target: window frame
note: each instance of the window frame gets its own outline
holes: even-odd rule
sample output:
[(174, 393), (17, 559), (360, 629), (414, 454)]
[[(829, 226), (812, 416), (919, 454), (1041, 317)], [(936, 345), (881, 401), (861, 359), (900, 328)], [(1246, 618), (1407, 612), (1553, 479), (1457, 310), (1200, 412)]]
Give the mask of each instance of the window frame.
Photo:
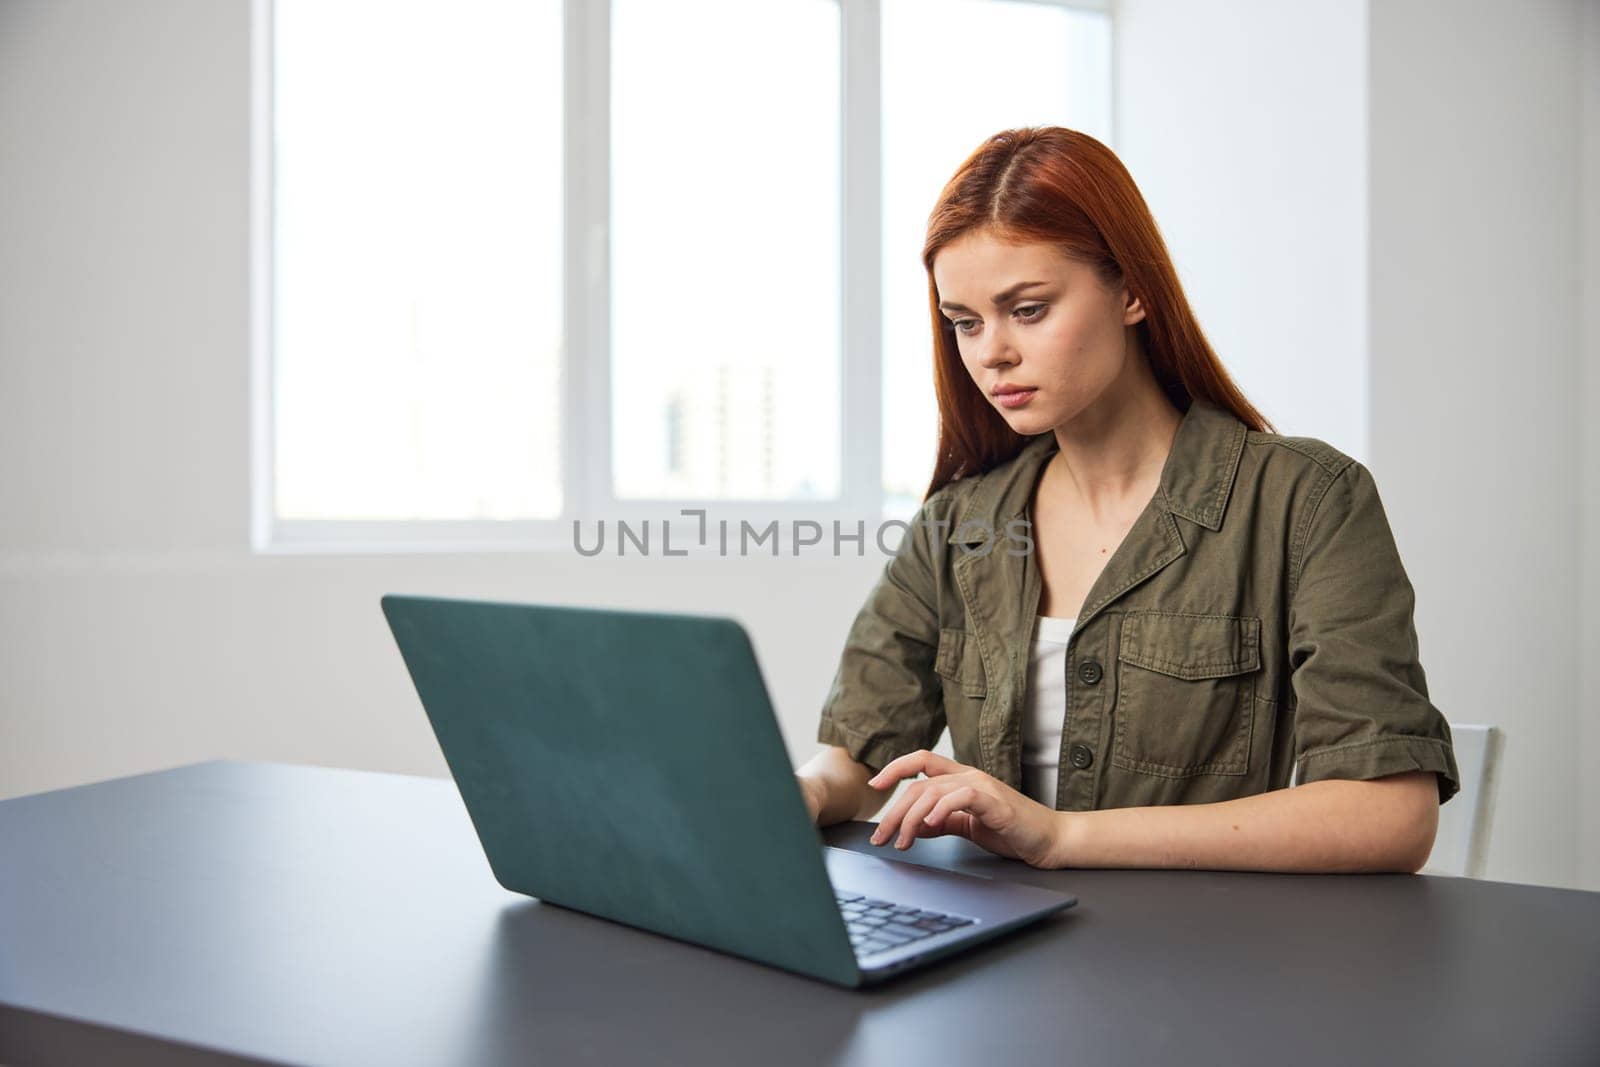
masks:
[[(559, 362), (562, 420), (559, 454), (563, 498), (561, 515), (552, 519), (386, 520), (281, 519), (275, 513), (274, 368), (276, 360), (274, 274), (274, 0), (252, 0), (250, 218), (251, 251), (250, 336), (251, 543), (259, 554), (535, 551), (573, 551), (578, 537), (592, 545), (598, 520), (607, 520), (607, 556), (617, 552), (616, 523), (650, 531), (652, 553), (659, 551), (662, 524), (671, 521), (672, 554), (718, 554), (718, 536), (696, 543), (702, 512), (711, 532), (723, 521), (733, 533), (746, 521), (758, 530), (778, 522), (777, 555), (796, 554), (796, 523), (818, 523), (828, 544), (836, 521), (848, 533), (864, 522), (866, 550), (873, 550), (875, 533), (886, 521), (882, 447), (882, 317), (881, 0), (835, 0), (840, 14), (840, 494), (829, 501), (615, 499), (612, 476), (610, 305), (610, 2), (563, 0), (563, 133), (562, 138), (563, 344)], [(1009, 0), (1104, 14), (1112, 20), (1112, 124), (1117, 122), (1114, 0)]]

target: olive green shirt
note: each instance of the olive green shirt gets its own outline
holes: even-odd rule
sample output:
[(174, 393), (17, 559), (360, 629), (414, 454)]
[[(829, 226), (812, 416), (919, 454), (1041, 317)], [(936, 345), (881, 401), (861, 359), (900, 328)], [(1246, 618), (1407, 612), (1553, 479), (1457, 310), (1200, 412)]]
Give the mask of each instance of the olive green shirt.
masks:
[[(1067, 698), (1055, 808), (1073, 810), (1222, 801), (1286, 787), (1296, 766), (1300, 783), (1326, 779), (1367, 779), (1414, 770), (1436, 772), (1441, 804), (1460, 788), (1449, 726), (1429, 699), (1413, 621), (1414, 598), (1371, 473), (1324, 441), (1251, 431), (1228, 411), (1196, 399), (1182, 418), (1156, 492), (1090, 590), (1073, 626), (1062, 684)], [(1030, 498), (1057, 441), (1049, 432), (1031, 439), (1018, 456), (982, 474), (956, 480), (925, 500), (852, 625), (821, 716), (818, 738), (876, 770), (902, 754), (935, 745), (948, 725), (956, 759), (1021, 790), (1021, 739), (1032, 632), (1042, 590), (1028, 515)]]

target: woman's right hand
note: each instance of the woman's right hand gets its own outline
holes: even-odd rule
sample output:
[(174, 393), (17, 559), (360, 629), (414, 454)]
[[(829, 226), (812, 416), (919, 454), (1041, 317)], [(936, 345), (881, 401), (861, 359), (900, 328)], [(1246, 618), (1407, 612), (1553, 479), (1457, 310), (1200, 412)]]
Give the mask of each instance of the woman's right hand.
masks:
[(794, 771), (812, 824), (821, 828), (824, 815), (832, 823), (847, 819), (864, 818), (880, 809), (886, 799), (882, 792), (867, 785), (867, 780), (875, 773), (871, 767), (855, 761), (842, 746), (827, 746), (805, 764)]
[(817, 824), (820, 811), (825, 803), (825, 795), (826, 785), (822, 780), (804, 775), (796, 775), (797, 781), (800, 787), (809, 817), (813, 825)]

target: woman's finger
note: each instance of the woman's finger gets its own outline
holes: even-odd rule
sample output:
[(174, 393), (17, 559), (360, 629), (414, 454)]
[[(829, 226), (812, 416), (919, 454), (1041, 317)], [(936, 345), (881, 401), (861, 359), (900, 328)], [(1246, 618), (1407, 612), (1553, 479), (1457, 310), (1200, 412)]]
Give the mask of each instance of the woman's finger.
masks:
[(891, 838), (898, 828), (905, 812), (918, 798), (929, 783), (927, 780), (910, 783), (879, 817), (878, 826), (871, 837), (871, 843), (875, 845), (881, 844)]
[(926, 816), (931, 826), (938, 827), (954, 811), (966, 809), (976, 812), (978, 803), (978, 791), (974, 786), (966, 785), (948, 792), (935, 803)]
[(931, 780), (921, 791), (917, 800), (908, 807), (902, 818), (895, 845), (898, 850), (908, 848), (918, 835), (919, 830), (924, 826), (923, 820), (953, 787), (940, 780)]
[(922, 749), (894, 759), (868, 780), (868, 784), (879, 789), (889, 788), (900, 779), (914, 777), (920, 773), (932, 776), (954, 773), (970, 769), (965, 765), (926, 749)]
[(911, 783), (880, 817), (878, 825), (871, 838), (873, 845), (885, 843), (896, 837), (900, 837), (902, 845), (907, 846), (925, 825), (922, 819), (941, 795), (961, 784), (958, 779), (943, 777), (934, 779), (924, 779)]

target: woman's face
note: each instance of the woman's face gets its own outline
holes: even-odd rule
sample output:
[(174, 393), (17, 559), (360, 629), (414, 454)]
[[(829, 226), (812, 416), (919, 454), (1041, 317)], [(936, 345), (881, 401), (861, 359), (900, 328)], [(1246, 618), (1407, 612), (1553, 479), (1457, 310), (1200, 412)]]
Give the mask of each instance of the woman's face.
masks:
[[(1126, 371), (1129, 358), (1139, 354), (1129, 346), (1127, 327), (1145, 317), (1138, 301), (1129, 301), (1125, 289), (1107, 290), (1091, 266), (1067, 257), (1054, 244), (1004, 244), (986, 228), (968, 232), (936, 253), (932, 269), (943, 315), (952, 323), (962, 361), (973, 382), (1017, 434), (1031, 435), (1053, 430), (1084, 410)], [(1005, 396), (1000, 390), (1024, 389)]]

